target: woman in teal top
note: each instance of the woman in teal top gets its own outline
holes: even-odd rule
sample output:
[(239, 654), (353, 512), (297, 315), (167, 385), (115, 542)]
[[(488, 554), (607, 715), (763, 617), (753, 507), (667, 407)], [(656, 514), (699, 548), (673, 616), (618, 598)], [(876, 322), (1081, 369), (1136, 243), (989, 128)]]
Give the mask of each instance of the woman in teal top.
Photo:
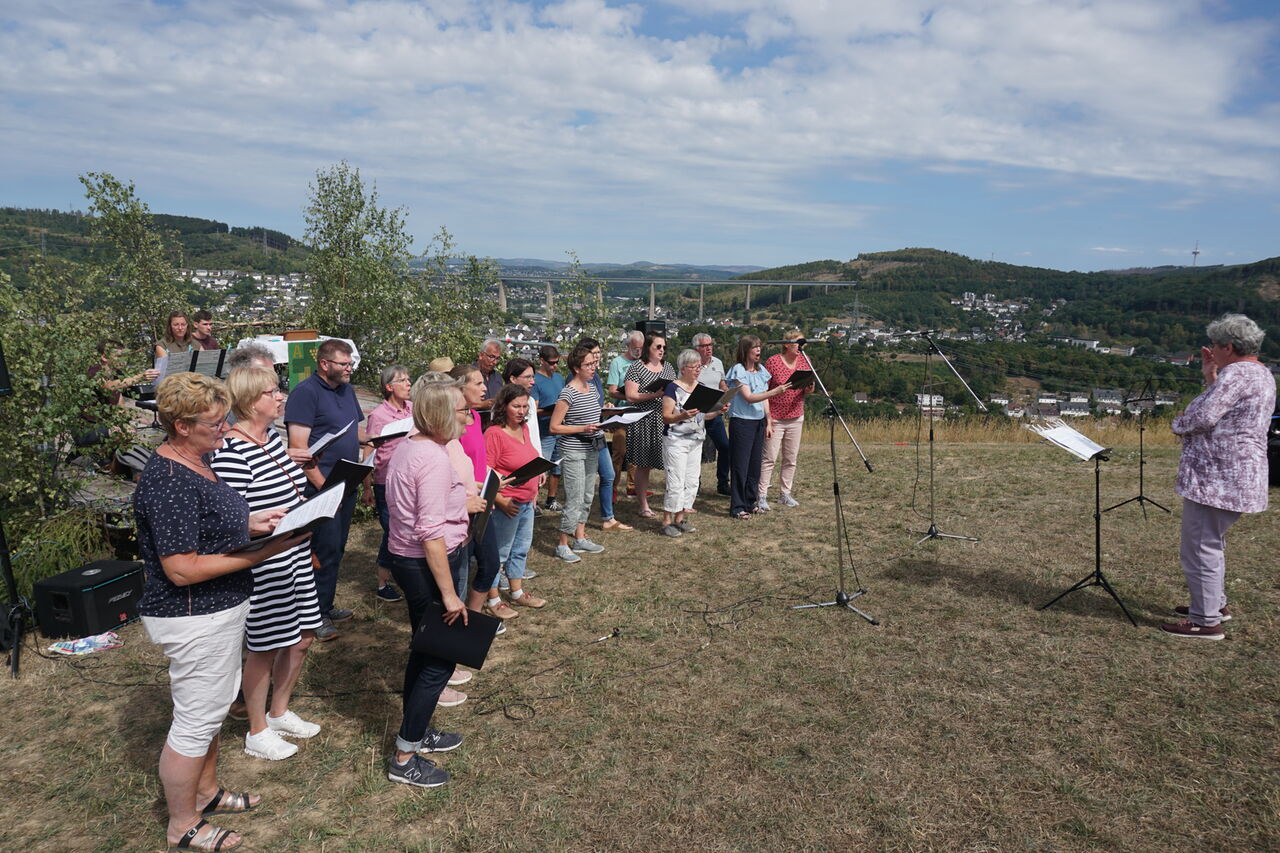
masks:
[(731, 482), (730, 515), (738, 519), (749, 519), (757, 503), (760, 472), (765, 441), (771, 429), (768, 399), (791, 388), (789, 381), (770, 390), (768, 386), (771, 375), (760, 362), (762, 343), (755, 335), (745, 335), (738, 342), (735, 363), (725, 376), (727, 387), (742, 386), (731, 402), (729, 431)]

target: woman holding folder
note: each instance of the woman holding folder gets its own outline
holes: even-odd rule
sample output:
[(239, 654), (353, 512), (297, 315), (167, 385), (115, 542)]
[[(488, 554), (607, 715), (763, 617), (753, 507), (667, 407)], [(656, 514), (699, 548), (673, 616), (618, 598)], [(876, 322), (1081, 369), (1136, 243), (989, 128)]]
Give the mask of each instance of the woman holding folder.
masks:
[[(443, 621), (467, 623), (467, 610), (455, 587), (454, 577), (465, 570), (468, 556), (468, 502), (466, 486), (444, 447), (464, 432), (457, 414), (465, 409), (462, 393), (451, 383), (425, 383), (413, 391), (413, 417), (418, 433), (407, 438), (396, 449), (388, 465), (386, 489), (389, 511), (388, 547), (392, 557), (392, 573), (405, 598), (413, 632), (417, 633), (432, 601), (443, 603)], [(429, 726), (438, 700), (455, 668), (453, 663), (411, 648), (405, 670), (402, 719), (388, 771), (388, 780), (420, 787), (436, 787), (448, 781), (448, 774), (418, 753), (446, 752), (461, 745), (462, 735), (443, 732)]]
[(673, 538), (696, 530), (685, 518), (687, 512), (691, 511), (699, 488), (702, 450), (706, 435), (705, 420), (722, 414), (720, 410), (704, 413), (694, 406), (685, 407), (691, 394), (700, 387), (698, 377), (702, 369), (701, 356), (694, 349), (685, 349), (677, 359), (678, 378), (667, 385), (664, 391), (662, 417), (665, 427), (663, 448), (666, 478), (662, 534)]
[[(542, 608), (546, 600), (533, 595), (524, 589), (525, 568), (533, 536), (533, 508), (541, 477), (534, 477), (520, 485), (509, 485), (499, 491), (489, 522), (497, 541), (500, 563), (503, 567), (510, 585), (509, 599), (517, 607)], [(493, 425), (484, 433), (488, 466), (504, 479), (524, 465), (540, 457), (540, 445), (533, 441), (529, 429), (531, 399), (527, 389), (519, 385), (508, 383), (497, 393), (492, 409)], [(494, 606), (501, 600), (496, 585), (489, 593), (489, 605)]]
[(750, 519), (759, 499), (759, 482), (764, 444), (772, 432), (768, 401), (790, 389), (790, 382), (769, 388), (770, 373), (760, 362), (762, 343), (755, 335), (744, 335), (739, 341), (736, 353), (736, 362), (726, 375), (725, 380), (729, 388), (740, 386), (742, 390), (731, 400), (729, 433), (731, 458), (731, 487), (730, 516), (740, 520)]
[[(805, 397), (814, 386), (810, 383), (801, 387), (788, 389), (768, 402), (773, 430), (766, 440), (759, 484), (759, 494), (756, 506), (758, 511), (770, 511), (767, 496), (774, 468), (781, 456), (780, 475), (780, 501), (785, 508), (799, 506), (792, 493), (804, 423)], [(812, 370), (812, 366), (800, 348), (803, 333), (795, 329), (784, 332), (782, 351), (770, 357), (763, 366), (770, 375), (769, 388), (775, 388), (791, 381), (793, 375), (800, 370)]]
[(626, 400), (637, 409), (652, 412), (655, 416), (643, 418), (627, 426), (626, 464), (635, 466), (633, 476), (639, 507), (638, 513), (641, 517), (654, 518), (648, 502), (648, 488), (650, 469), (663, 467), (663, 428), (657, 413), (661, 412), (665, 386), (677, 377), (671, 365), (664, 362), (666, 339), (663, 335), (650, 333), (646, 335), (639, 360), (632, 364), (625, 377), (624, 386)]
[(550, 421), (550, 433), (559, 436), (558, 449), (561, 455), (561, 469), (566, 501), (560, 519), (560, 536), (555, 555), (564, 562), (573, 563), (580, 561), (579, 553), (599, 553), (605, 548), (586, 537), (586, 523), (594, 496), (599, 465), (597, 455), (605, 448), (600, 426), (601, 415), (600, 398), (591, 383), (600, 360), (591, 354), (591, 348), (578, 345), (572, 350), (567, 359), (571, 375), (554, 406)]
[(305, 535), (284, 537), (252, 552), (236, 552), (254, 535), (270, 534), (285, 512), (279, 508), (251, 514), (246, 500), (213, 472), (208, 459), (222, 445), (228, 429), (229, 398), (222, 382), (198, 374), (180, 373), (163, 379), (156, 388), (157, 414), (168, 438), (147, 461), (133, 497), (139, 549), (146, 576), (138, 610), (148, 636), (168, 658), (173, 717), (159, 761), (159, 775), (168, 812), (167, 843), (197, 850), (232, 849), (243, 843), (238, 833), (209, 824), (204, 818), (216, 813), (242, 812), (256, 807), (262, 798), (245, 793), (229, 793), (217, 785), (218, 735), (240, 683), (242, 642), (253, 580), (247, 568), (303, 544)]
[[(302, 719), (288, 707), (293, 690), (321, 619), (309, 542), (253, 566), (253, 591), (246, 623), (246, 655), (242, 686), (249, 723), (244, 749), (249, 756), (277, 761), (296, 754), (298, 747), (284, 738), (310, 738), (320, 733), (320, 725)], [(226, 382), (237, 421), (211, 463), (214, 472), (247, 501), (251, 511), (279, 508), (288, 511), (302, 502), (307, 479), (303, 469), (292, 459), (273, 423), (283, 413), (284, 398), (274, 371), (263, 367), (244, 367), (231, 371)], [(272, 696), (269, 710), (266, 703), (269, 690)]]

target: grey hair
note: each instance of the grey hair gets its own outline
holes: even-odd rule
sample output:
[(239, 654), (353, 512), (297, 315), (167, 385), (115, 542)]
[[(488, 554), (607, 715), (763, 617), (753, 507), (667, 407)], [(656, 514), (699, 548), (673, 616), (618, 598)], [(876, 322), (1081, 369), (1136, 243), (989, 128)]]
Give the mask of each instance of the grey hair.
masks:
[(456, 379), (447, 373), (428, 371), (418, 378), (414, 383), (411, 389), (411, 399), (416, 399), (419, 395), (420, 390), (428, 385), (446, 385), (459, 388), (464, 384), (462, 380)]
[(386, 386), (394, 381), (399, 376), (409, 376), (409, 371), (407, 367), (399, 364), (393, 364), (383, 368), (380, 374), (379, 381), (379, 388), (384, 399), (390, 399), (392, 393), (387, 390)]
[(255, 362), (261, 361), (266, 366), (274, 367), (274, 355), (269, 348), (261, 344), (250, 342), (234, 348), (227, 358), (225, 368), (228, 372), (233, 369), (251, 366)]
[(504, 347), (504, 342), (492, 336), (490, 337), (486, 337), (481, 346), (480, 351), (481, 352), (488, 350), (491, 345), (497, 346), (501, 354)]
[(1216, 345), (1230, 345), (1239, 356), (1255, 355), (1259, 352), (1265, 333), (1254, 321), (1245, 315), (1228, 313), (1210, 323), (1207, 328), (1207, 338)]
[(694, 349), (683, 349), (680, 353), (676, 360), (676, 367), (678, 373), (683, 371), (685, 367), (691, 364), (696, 364), (701, 365), (701, 356)]
[(696, 347), (704, 343), (714, 343), (713, 337), (704, 332), (695, 334), (691, 340), (691, 344)]
[(631, 344), (634, 342), (638, 341), (642, 343), (644, 339), (644, 333), (638, 330), (632, 330), (623, 336), (623, 342), (627, 344)]

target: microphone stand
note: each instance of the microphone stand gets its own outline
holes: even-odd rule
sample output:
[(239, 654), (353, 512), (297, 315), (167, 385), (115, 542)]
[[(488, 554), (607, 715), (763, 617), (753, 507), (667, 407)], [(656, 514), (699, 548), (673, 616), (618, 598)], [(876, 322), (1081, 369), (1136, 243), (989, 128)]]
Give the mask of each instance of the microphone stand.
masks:
[[(1107, 512), (1136, 501), (1142, 509), (1145, 521), (1148, 517), (1145, 504), (1149, 503), (1169, 514), (1170, 510), (1154, 500), (1145, 496), (1144, 483), (1144, 471), (1146, 463), (1144, 453), (1145, 416), (1146, 409), (1139, 405), (1137, 415), (1139, 430), (1139, 491), (1136, 496), (1106, 508), (1102, 512)], [(1132, 403), (1153, 402), (1155, 398), (1151, 385), (1151, 379), (1148, 377), (1142, 389), (1137, 397), (1126, 398), (1125, 405)]]
[[(935, 439), (934, 418), (930, 414), (929, 421), (929, 527), (915, 544), (916, 547), (931, 539), (951, 539), (974, 542), (981, 541), (976, 537), (945, 533), (940, 530), (936, 524), (935, 507)], [(923, 330), (920, 335), (928, 344), (925, 355), (927, 380), (932, 379), (932, 369), (931, 356), (935, 354), (939, 356), (974, 399), (981, 410), (986, 413), (988, 409), (933, 340), (929, 332)], [(934, 383), (927, 381), (924, 386), (931, 398)]]
[[(868, 472), (873, 472), (873, 467), (859, 445), (839, 411), (811, 359), (805, 357), (827, 402), (827, 407), (823, 415), (829, 419), (829, 450), (832, 475), (832, 489), (835, 512), (835, 533), (838, 559), (837, 563), (838, 581), (833, 600), (791, 606), (791, 610), (820, 608), (833, 606), (851, 610), (873, 625), (880, 625), (876, 619), (850, 602), (868, 593), (862, 586), (852, 559), (852, 554), (840, 488), (835, 443), (835, 425), (838, 420), (861, 457)], [(845, 590), (846, 557), (857, 588), (851, 595)], [(807, 342), (802, 338), (799, 347), (802, 352)], [(786, 343), (797, 343), (793, 340)]]

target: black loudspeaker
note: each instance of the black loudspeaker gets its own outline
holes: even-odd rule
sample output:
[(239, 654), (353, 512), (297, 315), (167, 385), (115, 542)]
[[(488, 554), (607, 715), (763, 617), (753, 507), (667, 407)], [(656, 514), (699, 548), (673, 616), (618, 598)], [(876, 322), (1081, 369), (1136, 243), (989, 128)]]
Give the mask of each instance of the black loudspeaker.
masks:
[(653, 334), (667, 337), (667, 325), (666, 321), (658, 320), (641, 320), (636, 323), (635, 329), (647, 335)]
[(101, 560), (56, 576), (37, 581), (33, 586), (37, 620), (41, 633), (50, 638), (65, 637), (79, 638), (99, 634), (138, 619), (137, 607), (142, 594), (144, 576), (142, 563), (110, 560)]

